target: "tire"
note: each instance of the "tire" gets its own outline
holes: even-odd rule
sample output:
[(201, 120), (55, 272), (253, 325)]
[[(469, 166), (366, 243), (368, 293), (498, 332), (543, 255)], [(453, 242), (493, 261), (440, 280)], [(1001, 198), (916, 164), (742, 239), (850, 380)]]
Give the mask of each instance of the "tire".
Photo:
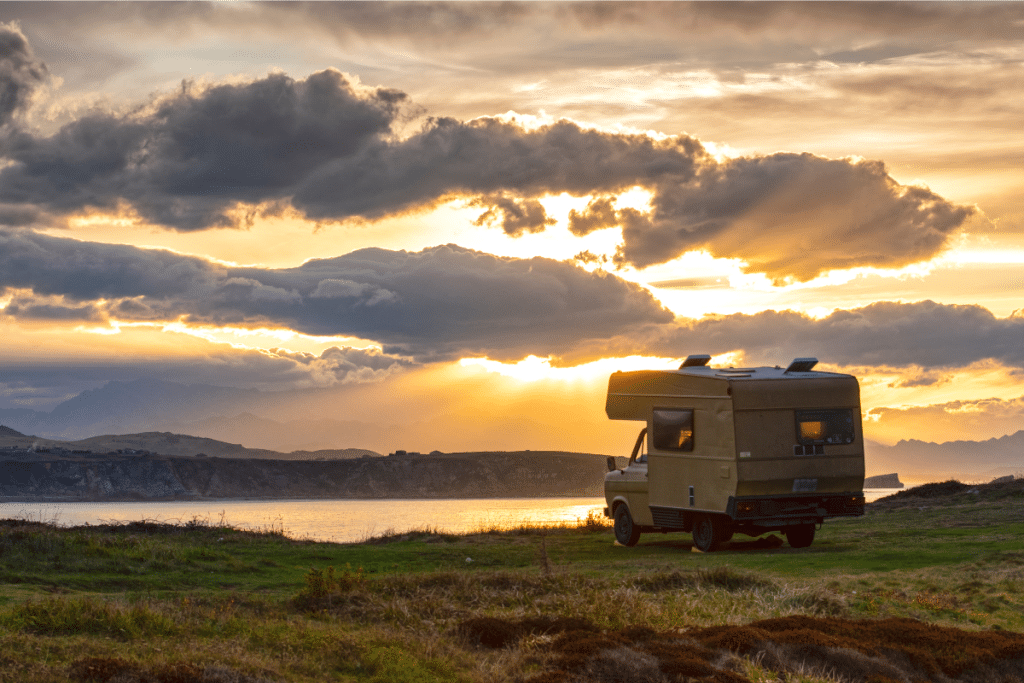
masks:
[(635, 524), (626, 504), (620, 504), (616, 509), (614, 515), (614, 532), (616, 540), (623, 546), (632, 547), (636, 545), (641, 535), (641, 529)]
[(711, 552), (717, 549), (721, 542), (722, 535), (722, 530), (721, 523), (711, 515), (701, 515), (695, 520), (692, 533), (695, 546), (702, 552)]
[(787, 529), (785, 533), (790, 546), (794, 548), (805, 548), (810, 546), (813, 542), (815, 534), (815, 525), (811, 524), (801, 524)]

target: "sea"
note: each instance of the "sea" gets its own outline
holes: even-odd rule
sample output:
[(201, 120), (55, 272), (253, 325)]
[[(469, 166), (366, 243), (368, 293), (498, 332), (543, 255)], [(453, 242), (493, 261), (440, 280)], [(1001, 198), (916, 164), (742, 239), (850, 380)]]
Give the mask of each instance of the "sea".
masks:
[[(378, 536), (426, 529), (457, 534), (496, 528), (508, 528), (528, 525), (575, 524), (586, 520), (589, 515), (603, 516), (604, 498), (589, 498), (434, 499), (430, 500), (221, 500), (154, 502), (0, 502), (0, 519), (22, 519), (52, 523), (61, 526), (75, 526), (144, 521), (183, 524), (193, 522), (281, 532), (292, 538), (341, 543), (359, 542)], [(867, 489), (864, 494), (868, 502), (893, 493), (898, 489)]]

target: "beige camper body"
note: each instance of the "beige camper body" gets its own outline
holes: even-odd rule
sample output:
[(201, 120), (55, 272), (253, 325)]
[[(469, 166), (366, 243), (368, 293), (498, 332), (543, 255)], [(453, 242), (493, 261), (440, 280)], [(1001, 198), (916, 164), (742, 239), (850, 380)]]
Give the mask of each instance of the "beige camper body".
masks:
[(609, 419), (646, 421), (627, 467), (610, 471), (605, 479), (606, 515), (615, 518), (616, 536), (624, 545), (634, 545), (643, 531), (692, 531), (697, 548), (710, 551), (737, 532), (755, 536), (773, 530), (783, 531), (795, 548), (811, 544), (816, 526), (831, 517), (863, 515), (864, 454), (858, 382), (850, 375), (812, 371), (816, 359), (797, 359), (789, 367), (715, 368), (708, 366), (709, 356), (691, 356), (678, 371), (617, 372), (610, 376), (606, 407)]

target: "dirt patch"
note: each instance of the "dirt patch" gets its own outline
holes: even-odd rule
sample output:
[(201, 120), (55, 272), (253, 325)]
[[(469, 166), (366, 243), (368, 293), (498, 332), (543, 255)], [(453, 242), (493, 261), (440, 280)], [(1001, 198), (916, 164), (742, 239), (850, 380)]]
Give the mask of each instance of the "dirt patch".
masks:
[(694, 680), (704, 683), (746, 683), (744, 657), (785, 679), (792, 674), (814, 674), (856, 683), (1024, 683), (1024, 634), (1001, 631), (971, 631), (932, 625), (906, 618), (860, 620), (790, 616), (738, 626), (731, 625), (660, 632), (642, 626), (604, 632), (582, 620), (536, 618), (511, 621), (491, 617), (470, 619), (460, 624), (460, 630), (473, 642), (489, 648), (510, 647), (529, 635), (555, 636), (547, 646), (551, 667), (526, 683), (612, 683), (619, 680), (640, 683), (669, 683)]
[(516, 621), (512, 621), (491, 617), (477, 617), (466, 620), (459, 625), (458, 630), (472, 642), (493, 649), (510, 646), (526, 636), (560, 634), (568, 631), (579, 632), (596, 632), (597, 628), (585, 620), (576, 618), (561, 618), (531, 617)]
[(144, 667), (120, 658), (112, 657), (91, 657), (75, 661), (68, 669), (68, 678), (75, 683), (277, 683), (273, 679), (248, 675), (226, 667), (216, 666), (199, 666), (187, 663), (167, 664)]

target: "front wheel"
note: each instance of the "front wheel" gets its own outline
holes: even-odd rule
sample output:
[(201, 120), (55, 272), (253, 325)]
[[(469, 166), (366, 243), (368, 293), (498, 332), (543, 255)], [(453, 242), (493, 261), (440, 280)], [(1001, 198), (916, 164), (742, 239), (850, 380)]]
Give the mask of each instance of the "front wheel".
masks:
[(794, 548), (802, 548), (809, 547), (813, 542), (815, 534), (815, 525), (811, 524), (803, 524), (788, 528), (785, 533), (790, 546)]
[(614, 515), (614, 531), (616, 540), (622, 545), (629, 547), (635, 546), (639, 539), (641, 533), (640, 529), (634, 522), (627, 505), (621, 504), (616, 509)]
[(714, 516), (710, 515), (702, 515), (695, 520), (692, 533), (695, 546), (702, 552), (710, 552), (718, 548), (723, 539), (723, 529), (720, 522), (716, 520)]

